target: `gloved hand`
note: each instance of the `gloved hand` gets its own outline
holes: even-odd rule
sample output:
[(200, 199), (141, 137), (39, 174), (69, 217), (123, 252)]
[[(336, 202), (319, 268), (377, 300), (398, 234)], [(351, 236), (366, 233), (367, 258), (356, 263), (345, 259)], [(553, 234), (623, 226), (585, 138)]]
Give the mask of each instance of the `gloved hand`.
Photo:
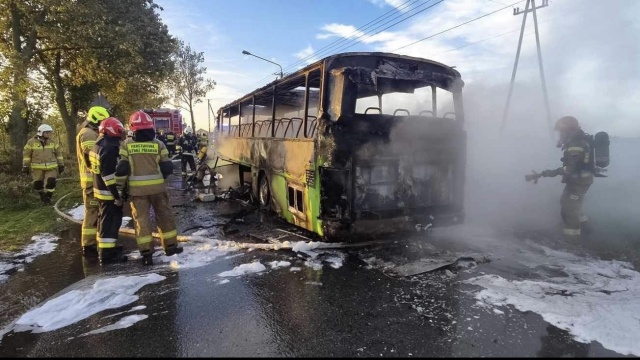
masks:
[(29, 174), (30, 169), (28, 165), (27, 167), (26, 165), (22, 167), (22, 172), (25, 174)]
[(543, 177), (552, 177), (552, 175), (553, 175), (551, 170), (545, 170), (540, 173), (540, 175)]
[(115, 199), (114, 202), (115, 205), (119, 207), (122, 207), (123, 205), (123, 200), (121, 199)]
[(61, 174), (64, 172), (65, 166), (63, 165), (58, 165), (58, 173)]
[(128, 201), (129, 197), (129, 195), (128, 193), (124, 191), (121, 191), (120, 190), (119, 195), (123, 202), (124, 202)]
[(529, 174), (525, 175), (525, 179), (527, 182), (532, 181), (535, 183), (533, 184), (537, 184), (538, 180), (542, 175), (543, 174), (537, 173), (538, 172), (532, 170), (532, 174)]

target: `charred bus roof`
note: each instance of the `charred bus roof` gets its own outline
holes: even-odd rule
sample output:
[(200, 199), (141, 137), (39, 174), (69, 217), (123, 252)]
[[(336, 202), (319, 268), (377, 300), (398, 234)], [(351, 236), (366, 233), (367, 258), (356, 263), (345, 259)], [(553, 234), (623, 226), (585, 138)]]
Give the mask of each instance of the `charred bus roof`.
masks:
[(350, 68), (349, 78), (359, 85), (359, 94), (366, 96), (374, 95), (378, 92), (403, 92), (404, 86), (408, 90), (419, 87), (433, 85), (447, 90), (464, 85), (459, 72), (450, 66), (434, 61), (422, 58), (383, 52), (349, 52), (328, 56), (280, 79), (275, 80), (251, 92), (239, 99), (221, 107), (218, 111), (234, 106), (251, 98), (252, 95), (271, 91), (273, 86), (290, 81), (292, 78), (318, 68), (323, 64), (327, 72), (337, 69)]

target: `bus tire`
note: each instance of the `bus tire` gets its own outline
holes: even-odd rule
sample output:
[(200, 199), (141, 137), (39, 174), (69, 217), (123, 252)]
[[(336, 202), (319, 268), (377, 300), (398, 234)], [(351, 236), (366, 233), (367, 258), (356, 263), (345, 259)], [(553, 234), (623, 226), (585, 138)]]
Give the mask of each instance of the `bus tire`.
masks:
[(260, 208), (266, 209), (270, 209), (270, 188), (268, 178), (265, 173), (262, 173), (260, 177), (258, 191), (258, 200)]

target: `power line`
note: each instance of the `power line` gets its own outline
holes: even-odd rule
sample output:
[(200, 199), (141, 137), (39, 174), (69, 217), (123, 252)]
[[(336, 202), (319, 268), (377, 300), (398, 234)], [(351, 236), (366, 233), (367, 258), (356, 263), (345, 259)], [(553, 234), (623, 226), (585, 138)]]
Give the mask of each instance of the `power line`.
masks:
[[(303, 63), (308, 60), (329, 49), (339, 45), (353, 36), (382, 21), (395, 13), (399, 12), (422, 0), (408, 0), (398, 6), (392, 9), (356, 29), (351, 33), (346, 36), (336, 40), (316, 51), (289, 65), (285, 66), (284, 70), (289, 70), (298, 65)], [(255, 83), (254, 84), (260, 83), (271, 76), (265, 76)]]
[[(434, 4), (427, 7), (407, 17), (388, 26), (381, 30), (380, 30), (374, 34), (368, 35), (367, 40), (368, 39), (392, 27), (413, 17), (425, 11), (430, 9), (439, 4), (443, 2), (445, 0), (440, 0)], [(347, 46), (345, 46), (337, 50), (336, 53), (341, 52), (365, 40), (366, 39), (360, 40), (357, 39), (359, 39), (366, 35), (366, 34), (363, 35), (353, 40), (357, 40), (358, 40)], [(385, 24), (388, 23), (387, 21)], [(381, 26), (384, 25), (383, 23)]]
[(341, 38), (305, 57), (286, 67), (289, 68), (300, 63), (310, 59), (317, 55), (321, 52), (328, 48), (333, 47), (357, 34), (360, 30), (360, 32), (372, 26), (390, 16), (394, 13), (403, 10), (408, 7), (422, 0), (408, 0), (399, 6), (393, 9), (355, 30), (350, 34)]
[(413, 42), (409, 44), (403, 46), (392, 51), (393, 52), (400, 50), (413, 45), (419, 42), (430, 39), (436, 36), (449, 31), (470, 23), (491, 15), (506, 9), (522, 1), (518, 1), (509, 5), (489, 13), (485, 14), (481, 16), (465, 22), (450, 28), (429, 36)]
[[(367, 36), (367, 39), (380, 33), (423, 12), (427, 10), (444, 1), (445, 0), (440, 0), (434, 4), (420, 10), (396, 22), (373, 34), (364, 33), (354, 39), (348, 40), (347, 43), (338, 49), (335, 49), (331, 51), (328, 51), (329, 49), (322, 51), (318, 51), (307, 57), (319, 56), (323, 57), (332, 54), (341, 52), (363, 41), (363, 37)], [(377, 26), (371, 30), (371, 32), (376, 30), (394, 20), (407, 14), (400, 14), (395, 16), (389, 20)], [(428, 4), (431, 0), (427, 0), (426, 2), (415, 7), (408, 12), (414, 11)], [(285, 67), (288, 70), (293, 68), (293, 65), (289, 65)], [(268, 76), (260, 80), (260, 82), (268, 77)]]

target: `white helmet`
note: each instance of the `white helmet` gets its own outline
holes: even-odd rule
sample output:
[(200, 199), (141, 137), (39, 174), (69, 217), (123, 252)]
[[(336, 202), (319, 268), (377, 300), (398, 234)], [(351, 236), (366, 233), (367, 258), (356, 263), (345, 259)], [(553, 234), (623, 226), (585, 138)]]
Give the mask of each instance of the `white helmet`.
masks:
[(37, 135), (41, 137), (42, 137), (44, 132), (52, 132), (53, 130), (53, 129), (50, 125), (46, 124), (43, 124), (39, 126), (37, 130)]
[(184, 131), (185, 134), (192, 134), (193, 131), (191, 127), (189, 126), (187, 126)]
[(127, 133), (127, 137), (132, 137), (134, 136), (134, 132), (132, 130), (128, 130)]

